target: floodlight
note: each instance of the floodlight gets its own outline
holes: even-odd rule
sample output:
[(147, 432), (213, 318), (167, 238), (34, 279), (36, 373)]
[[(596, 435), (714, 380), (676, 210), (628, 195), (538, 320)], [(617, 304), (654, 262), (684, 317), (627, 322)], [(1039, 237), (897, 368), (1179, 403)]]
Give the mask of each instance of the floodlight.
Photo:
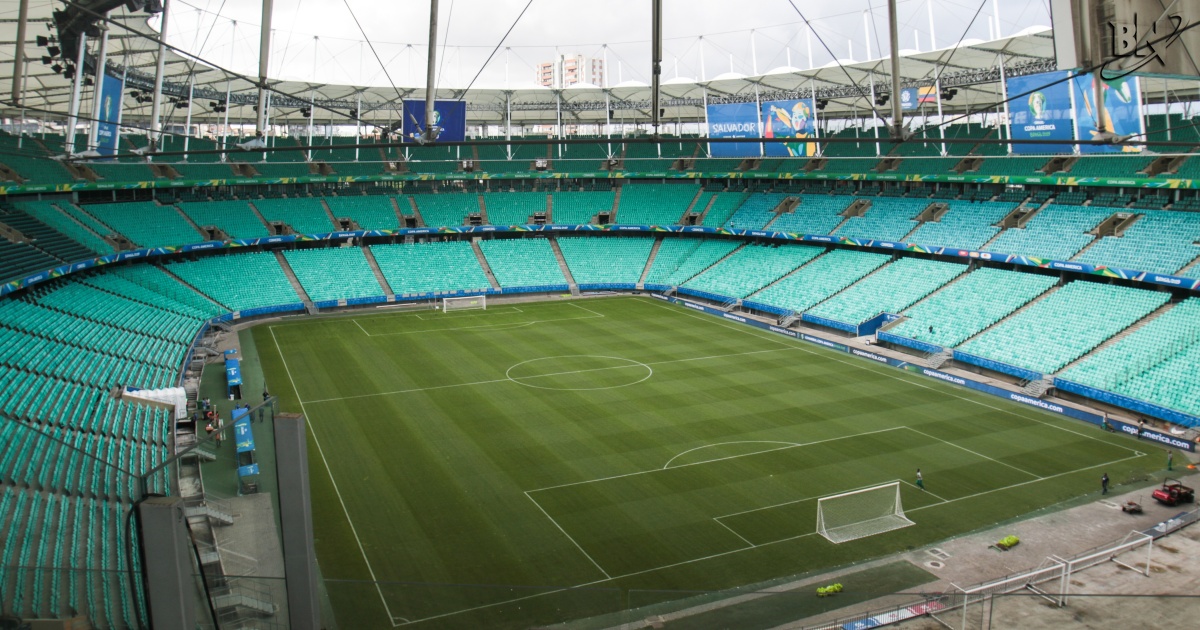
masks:
[(52, 57), (58, 57), (61, 53), (61, 49), (57, 46), (47, 46), (47, 53)]

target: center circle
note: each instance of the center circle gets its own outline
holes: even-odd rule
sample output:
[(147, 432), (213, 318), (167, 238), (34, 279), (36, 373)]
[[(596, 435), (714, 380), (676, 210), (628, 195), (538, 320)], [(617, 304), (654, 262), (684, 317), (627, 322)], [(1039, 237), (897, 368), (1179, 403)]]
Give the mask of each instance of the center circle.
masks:
[(526, 360), (512, 366), (504, 373), (507, 379), (522, 386), (540, 389), (567, 391), (584, 391), (614, 389), (634, 385), (647, 380), (653, 375), (653, 370), (649, 365), (626, 358), (601, 355), (562, 355)]

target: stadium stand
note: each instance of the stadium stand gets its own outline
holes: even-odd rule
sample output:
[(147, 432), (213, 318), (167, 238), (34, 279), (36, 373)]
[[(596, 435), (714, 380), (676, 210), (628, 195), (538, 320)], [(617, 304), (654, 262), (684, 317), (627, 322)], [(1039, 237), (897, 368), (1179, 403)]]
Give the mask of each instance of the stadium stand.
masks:
[(815, 259), (809, 264), (756, 294), (751, 296), (751, 300), (800, 313), (809, 309), (852, 284), (890, 261), (890, 257), (886, 255), (848, 250), (833, 250)]
[(736, 229), (761, 229), (776, 218), (775, 208), (788, 196), (782, 193), (771, 193), (761, 192), (753, 194), (742, 203), (726, 223), (724, 227)]
[(301, 301), (274, 255), (268, 252), (251, 253), (206, 257), (193, 261), (172, 262), (166, 265), (165, 269), (193, 287), (234, 312), (279, 305), (297, 304)]
[(94, 254), (108, 254), (114, 251), (111, 245), (62, 211), (53, 202), (28, 200), (13, 204), (18, 209), (77, 242)]
[(125, 202), (121, 203), (95, 204), (86, 206), (85, 210), (108, 226), (110, 230), (122, 234), (141, 247), (158, 247), (197, 242), (201, 240), (201, 236), (173, 206), (162, 206), (154, 202)]
[(478, 200), (478, 195), (466, 193), (442, 193), (438, 194), (419, 193), (411, 195), (427, 226), (460, 226), (465, 224), (467, 216), (471, 214), (477, 214), (481, 212)]
[[(380, 286), (361, 248), (350, 246), (339, 247), (295, 250), (284, 251), (284, 256), (307, 294), (315, 302), (383, 296), (385, 291)], [(329, 272), (336, 269), (336, 273)]]
[(225, 201), (207, 201), (177, 204), (179, 208), (201, 227), (215, 226), (234, 238), (254, 238), (270, 236), (270, 231), (255, 214), (246, 200), (227, 200)]
[(494, 192), (483, 194), (488, 222), (494, 225), (524, 225), (529, 224), (534, 213), (547, 211), (547, 194), (542, 192)]
[(91, 253), (87, 248), (29, 214), (17, 208), (0, 206), (0, 223), (18, 231), (24, 236), (29, 245), (62, 262), (71, 262), (91, 257)]
[(617, 223), (636, 225), (673, 225), (678, 223), (700, 190), (698, 186), (687, 184), (647, 184), (627, 183), (622, 186), (616, 219)]
[(68, 184), (78, 179), (59, 162), (48, 158), (52, 155), (61, 154), (61, 139), (57, 143), (57, 151), (52, 140), (42, 140), (36, 137), (26, 136), (20, 139), (16, 136), (0, 131), (0, 150), (4, 154), (0, 162), (17, 172), (22, 178), (32, 184)]
[(1114, 209), (1082, 206), (1068, 206), (1051, 204), (1041, 210), (1022, 228), (1013, 228), (1005, 230), (986, 248), (990, 251), (1066, 261), (1094, 240), (1094, 236), (1086, 233), (1092, 230), (1102, 221), (1114, 213)]
[(836, 235), (850, 238), (900, 241), (919, 224), (914, 218), (930, 204), (928, 199), (877, 198), (872, 200), (872, 205), (863, 216), (850, 218), (837, 230)]
[(1020, 312), (992, 327), (959, 347), (963, 352), (1046, 374), (1054, 373), (1117, 333), (1133, 324), (1167, 302), (1170, 296), (1166, 293), (1080, 281), (1074, 281), (1039, 300)]
[(700, 273), (731, 253), (742, 244), (737, 241), (713, 240), (677, 237), (665, 237), (661, 244), (645, 280), (647, 286), (671, 287), (680, 285)]
[(552, 193), (552, 206), (551, 217), (554, 223), (561, 224), (589, 224), (598, 213), (612, 211), (615, 198), (613, 191), (591, 191), (569, 192), (558, 191)]
[(400, 227), (400, 222), (390, 198), (382, 195), (341, 195), (324, 197), (325, 202), (336, 219), (349, 218), (358, 224), (359, 228), (364, 230), (393, 229)]
[(713, 267), (684, 283), (681, 287), (708, 294), (730, 298), (744, 298), (810, 261), (824, 252), (823, 248), (799, 245), (764, 245), (750, 244), (738, 250)]
[(445, 241), (395, 245), (376, 245), (369, 247), (385, 278), (395, 295), (404, 297), (422, 294), (466, 291), (471, 292), (483, 292), (491, 287), (469, 241)]
[(575, 282), (582, 288), (616, 284), (632, 286), (638, 282), (647, 263), (654, 241), (651, 237), (634, 236), (630, 237), (564, 237), (558, 237), (557, 242)]
[(988, 268), (982, 268), (972, 272), (901, 313), (906, 319), (889, 330), (892, 334), (946, 347), (954, 347), (1002, 319), (1045, 292), (1057, 283), (1056, 277)]
[(482, 241), (479, 245), (487, 260), (497, 281), (502, 288), (517, 287), (531, 287), (564, 286), (568, 283), (563, 275), (549, 242), (544, 239), (498, 239)]
[(804, 194), (799, 196), (800, 202), (793, 212), (781, 214), (771, 225), (771, 230), (804, 234), (828, 234), (843, 221), (842, 212), (853, 202), (853, 198), (839, 195)]
[(318, 199), (299, 197), (283, 199), (257, 199), (250, 201), (268, 222), (278, 221), (287, 224), (299, 234), (321, 234), (330, 232), (335, 229), (325, 209)]
[(703, 212), (707, 207), (707, 212), (704, 216), (701, 224), (708, 227), (721, 227), (726, 224), (743, 202), (749, 197), (749, 193), (738, 191), (734, 192), (717, 192), (711, 194), (712, 199), (711, 206), (707, 196), (698, 201), (693, 210), (697, 212)]
[(812, 315), (850, 324), (858, 324), (885, 312), (897, 314), (967, 270), (966, 265), (950, 262), (910, 258), (903, 258), (883, 267), (848, 288), (808, 311)]
[(1106, 236), (1075, 259), (1080, 262), (1166, 274), (1173, 274), (1200, 256), (1200, 213), (1155, 210), (1143, 211), (1140, 218), (1120, 236)]
[(978, 250), (1001, 231), (997, 224), (1016, 208), (1016, 204), (1003, 202), (973, 202), (952, 200), (947, 202), (950, 208), (937, 222), (924, 222), (907, 240), (924, 246), (957, 248)]

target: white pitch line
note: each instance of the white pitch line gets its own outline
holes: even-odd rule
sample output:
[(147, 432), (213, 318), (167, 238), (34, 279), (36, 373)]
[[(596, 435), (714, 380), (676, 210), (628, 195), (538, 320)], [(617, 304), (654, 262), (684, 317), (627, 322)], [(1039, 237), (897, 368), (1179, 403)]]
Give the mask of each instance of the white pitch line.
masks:
[(908, 427), (910, 430), (929, 438), (962, 450), (977, 456), (1005, 466), (1022, 473), (1040, 479), (1044, 477), (1033, 473), (1007, 463), (982, 454), (953, 442), (948, 441), (929, 434), (914, 428)]
[(948, 500), (938, 495), (923, 488), (921, 488), (912, 483), (902, 479), (899, 480), (899, 482), (904, 484), (916, 490), (934, 497), (938, 499), (943, 502), (948, 502)]
[(367, 337), (371, 337), (373, 335), (365, 329), (357, 320), (358, 319), (352, 319), (352, 320)]
[[(306, 424), (316, 446), (347, 520), (368, 571), (391, 623), (396, 628), (395, 616), (391, 612), (379, 582), (373, 570), (355, 526), (349, 514), (348, 509), (339, 489), (316, 433), (310, 416), (306, 410), (303, 402), (299, 402), (301, 409), (305, 416), (309, 420)], [(274, 327), (270, 327), (271, 333), (281, 360), (298, 401), (300, 401), (300, 395), (291, 372), (274, 331)]]
[(568, 483), (528, 490), (525, 492), (538, 492), (555, 489), (618, 479), (628, 477), (661, 472), (668, 470), (677, 470), (688, 467), (718, 462), (790, 449), (846, 439), (851, 439), (873, 434), (899, 430), (907, 427), (891, 427), (882, 429), (810, 442), (802, 443), (754, 452), (679, 465), (672, 468), (658, 468), (633, 472), (587, 480)]
[[(862, 360), (848, 361), (840, 357), (832, 350), (828, 349), (823, 353), (807, 347), (807, 342), (774, 334), (768, 336), (757, 334), (754, 329), (743, 326), (725, 324), (723, 320), (694, 314), (683, 308), (675, 308), (658, 300), (639, 299), (638, 302), (653, 306), (684, 316), (707, 322), (714, 325), (736, 331), (792, 348), (866, 371), (881, 375), (894, 380), (898, 380), (921, 388), (933, 391), (977, 405), (998, 411), (1005, 414), (1024, 419), (1055, 429), (1136, 453), (1135, 449), (1116, 444), (1096, 436), (1088, 435), (1078, 431), (1008, 409), (994, 406), (981, 401), (955, 394), (949, 391), (941, 390), (916, 380), (901, 378), (902, 373), (890, 368), (888, 372), (871, 368), (874, 362)], [(942, 381), (942, 383), (958, 389), (962, 387)], [(786, 343), (790, 339), (795, 343)]]
[(758, 546), (751, 542), (743, 536), (727, 525), (720, 521), (720, 517), (714, 517), (712, 520), (723, 527), (727, 530), (732, 533), (752, 548)]
[[(661, 469), (668, 469), (674, 460), (687, 454), (699, 450), (719, 446), (735, 444), (782, 444), (788, 446), (801, 446), (802, 444), (794, 442), (771, 440), (744, 440), (740, 441), (731, 441), (708, 444), (692, 448), (673, 456)], [(766, 451), (757, 451), (753, 454)], [(779, 450), (777, 449), (766, 449), (769, 450)]]
[(578, 550), (607, 578), (611, 578), (610, 574), (602, 568), (590, 554), (568, 533), (559, 524), (528, 492), (524, 492), (525, 496), (531, 500), (537, 507), (563, 535), (567, 537)]

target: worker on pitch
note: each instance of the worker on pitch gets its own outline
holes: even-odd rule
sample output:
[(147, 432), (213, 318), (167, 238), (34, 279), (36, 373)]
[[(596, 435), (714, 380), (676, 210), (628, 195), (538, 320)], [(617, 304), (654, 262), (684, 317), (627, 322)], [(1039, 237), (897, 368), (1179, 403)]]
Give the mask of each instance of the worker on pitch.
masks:
[(923, 476), (919, 467), (916, 472), (916, 486), (921, 489), (925, 491), (925, 487), (923, 481)]

